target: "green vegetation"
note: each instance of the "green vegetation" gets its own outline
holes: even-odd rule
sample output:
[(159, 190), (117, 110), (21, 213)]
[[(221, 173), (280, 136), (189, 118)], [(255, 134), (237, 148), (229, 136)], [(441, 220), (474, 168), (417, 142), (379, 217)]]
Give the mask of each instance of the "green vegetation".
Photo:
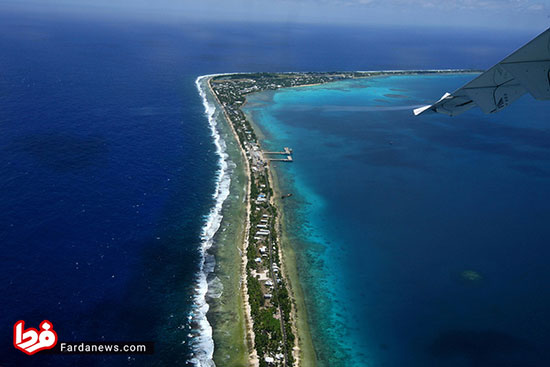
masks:
[(273, 191), (267, 173), (268, 166), (264, 160), (256, 135), (251, 125), (240, 108), (245, 102), (245, 95), (260, 90), (330, 81), (343, 76), (335, 74), (259, 74), (238, 74), (211, 78), (210, 84), (215, 94), (236, 134), (251, 167), (249, 200), (251, 209), (249, 215), (250, 231), (246, 234), (248, 241), (246, 252), (246, 280), (254, 334), (254, 347), (258, 355), (260, 366), (292, 366), (294, 362), (292, 352), (296, 342), (292, 327), (292, 304), (284, 278), (280, 271), (279, 247), (277, 233), (277, 211), (272, 202)]

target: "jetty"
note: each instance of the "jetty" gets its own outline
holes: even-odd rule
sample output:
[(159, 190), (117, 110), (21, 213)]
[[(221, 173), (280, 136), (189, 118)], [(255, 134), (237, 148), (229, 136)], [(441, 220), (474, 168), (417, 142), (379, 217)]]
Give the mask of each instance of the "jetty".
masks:
[(291, 162), (293, 161), (292, 156), (288, 156), (285, 158), (267, 158), (268, 161), (278, 161), (287, 162)]
[(288, 147), (284, 147), (283, 150), (284, 151), (277, 152), (273, 152), (265, 151), (262, 153), (267, 154), (286, 155), (291, 155), (293, 151), (292, 150), (292, 149)]
[(264, 151), (262, 152), (264, 156), (267, 155), (284, 155), (287, 157), (283, 158), (273, 158), (267, 157), (266, 160), (269, 161), (274, 161), (291, 162), (293, 161), (292, 154), (293, 153), (292, 149), (288, 147), (284, 147), (282, 151), (274, 151), (272, 152), (268, 151)]

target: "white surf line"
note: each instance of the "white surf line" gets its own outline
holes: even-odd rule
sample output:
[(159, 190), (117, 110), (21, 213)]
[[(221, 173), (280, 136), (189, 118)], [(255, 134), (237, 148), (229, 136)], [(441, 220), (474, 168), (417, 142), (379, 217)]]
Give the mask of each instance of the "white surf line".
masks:
[(229, 169), (228, 155), (226, 152), (226, 145), (217, 129), (215, 118), (216, 107), (208, 101), (206, 93), (206, 87), (203, 87), (203, 83), (210, 75), (198, 77), (195, 82), (197, 88), (202, 99), (206, 114), (218, 157), (218, 167), (215, 191), (213, 195), (215, 202), (208, 215), (201, 231), (201, 250), (200, 269), (197, 275), (196, 293), (194, 297), (195, 307), (194, 311), (190, 316), (199, 326), (199, 335), (192, 340), (192, 345), (194, 352), (191, 362), (202, 367), (211, 367), (216, 365), (213, 360), (214, 344), (212, 333), (212, 327), (208, 321), (206, 315), (209, 309), (209, 305), (206, 301), (206, 296), (209, 286), (207, 280), (208, 274), (213, 271), (213, 266), (206, 266), (207, 254), (207, 250), (212, 246), (214, 237), (221, 225), (222, 219), (222, 210), (223, 204), (229, 195), (229, 191), (231, 180)]

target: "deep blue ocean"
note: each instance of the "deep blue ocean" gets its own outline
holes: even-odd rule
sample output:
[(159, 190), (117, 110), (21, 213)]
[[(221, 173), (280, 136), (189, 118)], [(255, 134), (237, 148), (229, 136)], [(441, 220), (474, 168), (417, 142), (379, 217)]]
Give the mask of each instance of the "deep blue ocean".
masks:
[[(287, 24), (181, 22), (161, 24), (112, 17), (108, 19), (11, 13), (0, 10), (0, 282), (3, 286), (0, 298), (0, 366), (48, 365), (61, 366), (185, 364), (192, 359), (196, 326), (187, 318), (194, 308), (195, 282), (200, 260), (201, 229), (214, 202), (218, 158), (195, 82), (198, 75), (222, 72), (255, 71), (413, 69), (434, 68), (486, 68), (535, 34), (514, 33), (421, 29), (360, 28)], [(499, 165), (490, 166), (489, 176), (480, 176), (483, 186), (491, 185), (500, 204), (487, 206), (488, 195), (466, 196), (469, 201), (453, 201), (441, 189), (451, 181), (459, 185), (464, 176), (458, 171), (441, 177), (428, 161), (422, 164), (434, 180), (424, 191), (417, 162), (395, 178), (396, 182), (415, 182), (416, 192), (406, 185), (397, 185), (408, 200), (383, 195), (385, 179), (370, 187), (358, 185), (355, 192), (368, 189), (379, 200), (377, 210), (400, 215), (405, 231), (368, 232), (369, 239), (391, 232), (402, 239), (378, 238), (375, 246), (357, 247), (355, 259), (371, 268), (387, 264), (381, 261), (370, 263), (370, 253), (384, 247), (401, 258), (383, 273), (387, 278), (368, 278), (365, 272), (357, 281), (378, 284), (374, 291), (384, 293), (394, 273), (418, 270), (408, 268), (399, 246), (418, 247), (414, 264), (434, 271), (416, 273), (400, 297), (433, 297), (428, 288), (416, 287), (423, 279), (444, 287), (457, 271), (470, 267), (483, 275), (483, 282), (473, 290), (482, 294), (487, 282), (515, 301), (516, 309), (495, 304), (492, 315), (532, 327), (527, 321), (545, 316), (543, 278), (535, 278), (529, 269), (543, 275), (544, 247), (534, 251), (533, 240), (545, 241), (548, 198), (531, 186), (534, 181), (545, 184), (546, 170), (533, 164), (517, 164), (515, 181), (499, 180)], [(52, 321), (61, 341), (131, 340), (156, 342), (154, 356), (120, 357), (37, 355), (31, 358), (12, 348), (12, 325), (21, 318), (35, 328), (44, 318)], [(368, 326), (369, 345), (387, 345), (387, 355), (403, 349), (394, 343), (403, 343), (415, 349), (413, 327), (423, 328), (424, 324), (410, 325), (405, 302), (394, 300), (400, 311), (392, 314), (386, 303), (375, 303), (367, 290), (370, 307), (359, 322)], [(428, 241), (427, 223), (408, 222), (413, 210), (407, 204), (424, 198), (443, 202), (428, 215), (439, 218), (437, 210), (454, 212), (464, 223), (433, 221), (439, 237)], [(516, 146), (517, 141), (547, 144), (546, 136), (518, 131), (517, 140), (508, 141), (517, 131), (513, 125), (501, 135), (495, 149), (510, 154), (545, 157), (546, 151), (533, 153)], [(426, 255), (424, 246), (449, 249), (448, 257), (467, 253), (464, 263), (449, 271), (449, 279), (440, 278), (443, 264)], [(449, 160), (448, 166), (463, 167), (465, 175), (486, 173), (475, 154), (463, 157), (475, 168)], [(405, 340), (382, 328), (386, 317), (395, 317), (395, 323), (410, 331)], [(455, 140), (451, 130), (436, 139), (445, 139), (449, 144), (478, 146), (476, 152), (484, 153), (485, 146), (477, 141)], [(480, 261), (442, 235), (447, 230), (482, 256)], [(366, 169), (363, 155), (356, 152), (359, 175), (376, 183), (376, 172)], [(541, 322), (532, 332), (547, 338), (548, 328)], [(473, 227), (463, 232), (465, 222), (493, 229), (485, 232)], [(453, 314), (442, 314), (424, 320), (453, 319)], [(502, 240), (511, 238), (511, 231), (517, 243), (500, 246)], [(509, 201), (509, 190), (521, 190), (522, 194)], [(402, 147), (400, 137), (390, 134), (396, 148)], [(489, 135), (490, 121), (478, 133)], [(507, 217), (508, 231), (497, 230)], [(508, 293), (508, 288), (525, 289), (525, 293)], [(532, 313), (524, 314), (522, 304), (528, 304)], [(384, 338), (377, 338), (375, 330), (384, 330)], [(499, 221), (491, 220), (489, 213), (497, 213)], [(498, 261), (488, 261), (493, 250)], [(457, 125), (463, 133), (469, 125)], [(524, 268), (511, 260), (524, 261)], [(476, 305), (468, 298), (468, 308)]]

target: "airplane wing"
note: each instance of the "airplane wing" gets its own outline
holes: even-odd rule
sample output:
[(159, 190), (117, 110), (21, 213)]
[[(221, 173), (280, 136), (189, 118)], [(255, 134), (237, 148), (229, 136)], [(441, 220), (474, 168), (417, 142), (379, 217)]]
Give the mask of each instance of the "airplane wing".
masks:
[(550, 28), (537, 37), (467, 84), (452, 93), (447, 93), (438, 101), (431, 105), (418, 108), (413, 110), (415, 116), (429, 112), (435, 112), (455, 116), (477, 106), (485, 113), (494, 113), (506, 107), (524, 94), (529, 92), (536, 100), (550, 100)]

